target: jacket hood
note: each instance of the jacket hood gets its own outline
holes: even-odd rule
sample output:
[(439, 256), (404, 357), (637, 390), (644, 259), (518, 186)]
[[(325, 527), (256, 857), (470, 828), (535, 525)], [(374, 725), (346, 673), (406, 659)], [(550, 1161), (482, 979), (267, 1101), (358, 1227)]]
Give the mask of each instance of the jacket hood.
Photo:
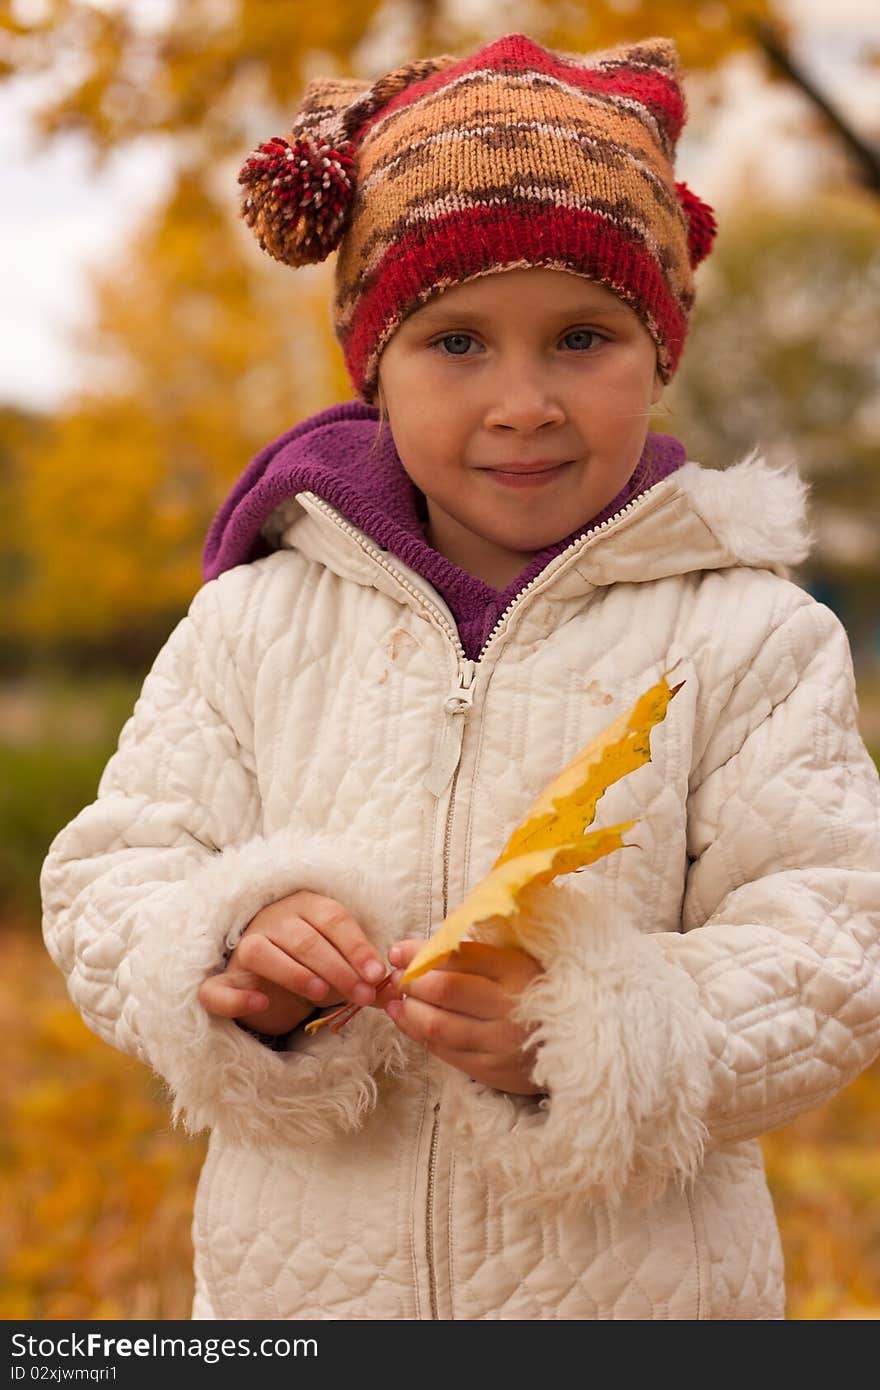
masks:
[[(457, 567), (432, 548), (425, 537), (428, 513), (425, 497), (406, 473), (389, 430), (378, 431), (378, 409), (359, 401), (349, 401), (317, 413), (271, 442), (254, 458), (217, 513), (207, 538), (203, 556), (203, 576), (207, 581), (235, 565), (251, 561), (287, 544), (282, 535), (301, 510), (295, 498), (307, 492), (326, 501), (370, 537), (443, 586)], [(568, 545), (581, 531), (613, 515), (637, 495), (682, 465), (687, 456), (683, 445), (671, 435), (649, 433), (639, 462), (621, 492), (599, 513), (565, 538), (545, 548), (533, 558), (545, 562)], [(471, 575), (466, 579), (491, 590)]]
[(314, 414), (268, 445), (254, 458), (214, 518), (203, 552), (203, 576), (206, 581), (239, 564), (248, 563), (281, 548), (299, 549), (368, 584), (379, 568), (364, 550), (364, 541), (381, 551), (391, 551), (418, 582), (426, 581), (446, 599), (459, 627), (465, 648), (475, 652), (499, 615), (518, 593), (586, 532), (591, 532), (572, 559), (570, 583), (641, 582), (692, 571), (741, 565), (771, 569), (783, 577), (806, 558), (814, 538), (806, 526), (807, 484), (793, 466), (773, 467), (755, 451), (725, 470), (708, 469), (688, 459), (683, 445), (672, 436), (650, 433), (640, 462), (623, 491), (600, 513), (562, 540), (538, 553), (503, 592), (464, 572), (428, 544), (425, 529), (427, 514), (424, 498), (404, 470), (388, 430), (377, 436), (378, 410), (362, 401), (349, 401)]
[(771, 569), (798, 565), (805, 560), (815, 540), (815, 534), (808, 526), (807, 512), (809, 485), (793, 466), (773, 466), (755, 449), (740, 462), (721, 470), (704, 468), (692, 461), (685, 464), (677, 480), (688, 499), (695, 515), (705, 523), (731, 563)]
[(785, 578), (807, 558), (815, 538), (807, 517), (809, 485), (793, 465), (772, 465), (755, 449), (740, 461), (723, 469), (711, 469), (690, 460), (637, 501), (631, 514), (610, 526), (607, 535), (585, 552), (580, 569), (595, 583), (640, 582), (693, 571), (741, 566), (770, 570)]

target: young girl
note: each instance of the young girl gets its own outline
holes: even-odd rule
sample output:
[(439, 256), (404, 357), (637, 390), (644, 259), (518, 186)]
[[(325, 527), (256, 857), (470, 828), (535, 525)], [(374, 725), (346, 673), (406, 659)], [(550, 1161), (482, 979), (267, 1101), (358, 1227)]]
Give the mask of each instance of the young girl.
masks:
[[(257, 455), (218, 514), (206, 543), (203, 586), (157, 658), (90, 805), (54, 839), (42, 873), (45, 941), (89, 1027), (163, 1076), (190, 1131), (211, 1130), (195, 1211), (195, 1319), (782, 1319), (785, 1307), (781, 1249), (757, 1138), (831, 1098), (880, 1051), (880, 780), (860, 737), (849, 641), (838, 619), (787, 576), (808, 552), (804, 481), (751, 456), (725, 471), (706, 470), (646, 422), (681, 357), (697, 265), (713, 243), (712, 211), (673, 176), (674, 151), (685, 113), (674, 45), (660, 38), (591, 55), (552, 52), (514, 33), (465, 58), (428, 58), (369, 82), (311, 81), (290, 136), (260, 146), (242, 167), (243, 213), (265, 251), (293, 266), (337, 252), (334, 323), (358, 397), (305, 420)], [(515, 947), (472, 942), (400, 993), (400, 974), (421, 944), (486, 873), (542, 788), (584, 745), (672, 667), (683, 685), (651, 736), (651, 761), (614, 784), (600, 801), (595, 827), (634, 819), (638, 853), (618, 853), (540, 889)], [(305, 1021), (344, 1000), (364, 1006), (341, 1032), (304, 1033)]]

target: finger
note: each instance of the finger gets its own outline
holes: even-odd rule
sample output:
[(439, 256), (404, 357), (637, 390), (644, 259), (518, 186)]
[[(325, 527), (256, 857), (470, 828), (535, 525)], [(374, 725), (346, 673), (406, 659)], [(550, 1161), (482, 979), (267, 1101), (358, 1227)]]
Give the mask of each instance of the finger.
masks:
[(491, 1021), (482, 1021), (448, 1011), (408, 996), (407, 998), (391, 1003), (386, 1010), (401, 1031), (414, 1041), (424, 1044), (431, 1050), (438, 1048), (454, 1051), (472, 1051), (484, 1054), (499, 1051), (508, 1041), (504, 1028)]
[(274, 929), (268, 934), (260, 933), (246, 934), (239, 943), (238, 952), (239, 963), (250, 971), (296, 994), (320, 1003), (333, 986), (345, 999), (358, 1004), (372, 1003), (375, 993), (372, 987), (361, 980), (324, 939), (306, 923), (302, 923), (304, 930), (297, 941), (282, 929)]
[[(388, 952), (388, 958), (392, 966), (405, 970), (410, 966), (418, 954), (430, 943), (423, 938), (421, 939), (409, 939), (398, 942), (391, 946)], [(432, 970), (443, 968), (444, 962), (439, 965), (432, 966)]]
[[(510, 975), (512, 970), (518, 970), (524, 962), (531, 959), (519, 947), (502, 947), (480, 942), (464, 941), (444, 959), (434, 966), (432, 970), (451, 970), (483, 975), (487, 978), (499, 980)], [(389, 959), (393, 965), (406, 969), (421, 949), (427, 944), (425, 940), (413, 940), (409, 939), (397, 943), (389, 949)]]
[(424, 939), (419, 940), (407, 939), (393, 944), (388, 951), (388, 959), (392, 965), (404, 969), (409, 965), (416, 955), (427, 943)]
[[(519, 993), (540, 969), (537, 961), (518, 947), (500, 947), (484, 943), (466, 941), (416, 979), (427, 979), (433, 974), (445, 972), (478, 976), (495, 982), (507, 992)], [(425, 945), (424, 941), (403, 941), (389, 949), (390, 962), (405, 971)], [(408, 981), (406, 987), (407, 993), (416, 981)]]
[[(302, 965), (309, 969), (318, 977), (327, 981), (347, 998), (360, 1004), (372, 1003), (374, 996), (374, 988), (340, 951), (329, 936), (304, 918), (299, 918), (291, 923), (283, 923), (270, 929), (265, 935)], [(375, 962), (379, 967), (379, 980), (383, 979), (387, 971), (375, 958)]]
[[(439, 969), (430, 971), (407, 983), (402, 989), (405, 994), (447, 1010), (478, 1019), (489, 1020), (506, 1017), (510, 1010), (511, 1000), (496, 982), (479, 975)], [(397, 995), (401, 992), (402, 970), (394, 971), (392, 982)]]
[(519, 974), (523, 964), (529, 958), (517, 947), (497, 946), (482, 942), (464, 941), (438, 968), (470, 973), (500, 982), (509, 980), (511, 976)]
[(252, 988), (240, 987), (225, 982), (222, 976), (218, 975), (205, 980), (200, 987), (198, 993), (199, 1001), (208, 1013), (213, 1016), (232, 1018), (261, 1011), (269, 1007), (269, 1000), (267, 995)]
[(384, 1009), (389, 1002), (400, 997), (400, 992), (393, 983), (392, 972), (388, 972), (385, 983), (376, 992), (376, 996), (373, 1002), (374, 1007)]
[(315, 895), (315, 904), (305, 904), (305, 920), (334, 947), (349, 967), (362, 979), (375, 987), (387, 973), (386, 967), (354, 917), (333, 900)]

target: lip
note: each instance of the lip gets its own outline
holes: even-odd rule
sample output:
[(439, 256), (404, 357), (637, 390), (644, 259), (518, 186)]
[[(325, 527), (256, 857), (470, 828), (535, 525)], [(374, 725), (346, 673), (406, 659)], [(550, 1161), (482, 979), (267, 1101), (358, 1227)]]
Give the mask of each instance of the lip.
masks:
[(560, 476), (569, 465), (571, 461), (556, 463), (549, 461), (539, 461), (529, 464), (511, 464), (507, 467), (487, 468), (483, 470), (492, 474), (500, 483), (515, 487), (525, 487), (536, 486)]

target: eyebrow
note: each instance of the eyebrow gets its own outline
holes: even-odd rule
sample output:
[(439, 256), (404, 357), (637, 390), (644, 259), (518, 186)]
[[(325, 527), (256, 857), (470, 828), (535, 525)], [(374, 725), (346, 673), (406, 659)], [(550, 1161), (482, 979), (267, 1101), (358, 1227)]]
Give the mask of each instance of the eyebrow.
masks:
[[(419, 322), (424, 323), (430, 321), (447, 319), (462, 322), (466, 321), (476, 325), (489, 325), (497, 321), (497, 316), (470, 309), (460, 309), (437, 302), (423, 307), (418, 313)], [(560, 309), (551, 316), (559, 320), (583, 317), (587, 318), (609, 314), (628, 314), (627, 306), (621, 303), (598, 306), (581, 304), (570, 308)]]

